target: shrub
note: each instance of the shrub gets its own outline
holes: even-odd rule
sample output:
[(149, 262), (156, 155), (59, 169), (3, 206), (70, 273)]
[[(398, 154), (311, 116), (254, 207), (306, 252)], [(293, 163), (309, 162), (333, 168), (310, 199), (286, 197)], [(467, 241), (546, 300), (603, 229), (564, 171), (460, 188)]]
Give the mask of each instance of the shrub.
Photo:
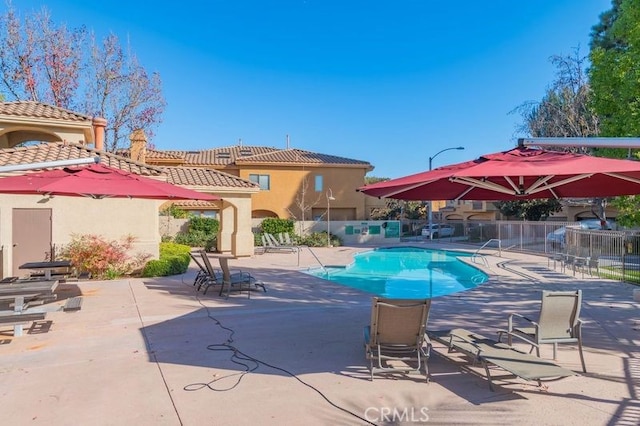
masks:
[(138, 254), (132, 257), (128, 253), (131, 249), (136, 238), (130, 235), (124, 237), (119, 241), (114, 240), (109, 241), (100, 236), (91, 234), (79, 235), (74, 234), (70, 243), (62, 247), (60, 253), (60, 258), (69, 260), (73, 265), (77, 273), (88, 273), (93, 277), (99, 279), (115, 279), (123, 275), (131, 273), (140, 268), (148, 260), (149, 254)]
[(270, 218), (265, 218), (261, 224), (261, 229), (263, 233), (268, 233), (273, 235), (277, 235), (280, 233), (288, 233), (293, 236), (294, 232), (294, 221), (290, 219)]
[[(327, 243), (327, 232), (316, 232), (306, 236), (299, 237), (299, 245), (305, 245), (311, 247), (326, 247)], [(330, 238), (331, 245), (335, 247), (342, 245), (342, 242), (338, 236), (332, 234)]]
[(169, 216), (175, 218), (188, 218), (190, 214), (189, 212), (173, 204), (171, 204), (171, 205), (160, 211), (160, 215), (163, 216)]
[(190, 246), (168, 242), (170, 243), (160, 243), (160, 258), (157, 260), (152, 260), (147, 262), (142, 273), (142, 277), (150, 277), (176, 275), (186, 273), (190, 262)]
[(188, 222), (188, 231), (184, 232), (178, 233), (173, 240), (176, 243), (186, 245), (192, 247), (203, 247), (208, 250), (212, 247), (217, 247), (217, 234), (219, 230), (219, 221), (216, 219), (205, 217), (198, 217), (192, 216)]

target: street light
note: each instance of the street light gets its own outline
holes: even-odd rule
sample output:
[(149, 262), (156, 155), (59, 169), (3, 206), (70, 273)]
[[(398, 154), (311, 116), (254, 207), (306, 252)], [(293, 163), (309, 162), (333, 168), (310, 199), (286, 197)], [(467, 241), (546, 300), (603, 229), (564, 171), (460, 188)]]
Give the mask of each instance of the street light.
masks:
[[(428, 205), (428, 222), (430, 239), (433, 240), (432, 223), (433, 219), (432, 210), (432, 200), (429, 200)], [(433, 159), (443, 152), (451, 150), (462, 150), (466, 149), (462, 146), (457, 147), (452, 147), (443, 149), (438, 152), (429, 158), (429, 171), (433, 170), (432, 169), (432, 163)]]
[(333, 195), (331, 190), (330, 187), (326, 193), (327, 203), (327, 247), (331, 247), (330, 236), (330, 201), (332, 201), (336, 200)]

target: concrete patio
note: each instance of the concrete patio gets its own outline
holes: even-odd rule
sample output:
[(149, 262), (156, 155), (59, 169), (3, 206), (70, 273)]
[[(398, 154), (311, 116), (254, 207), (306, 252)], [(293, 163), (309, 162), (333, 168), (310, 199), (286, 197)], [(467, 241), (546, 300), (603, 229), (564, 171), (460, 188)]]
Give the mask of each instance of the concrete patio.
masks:
[[(380, 376), (370, 382), (362, 342), (362, 328), (369, 323), (371, 296), (299, 272), (319, 263), (306, 248), (299, 253), (271, 253), (230, 261), (231, 267), (248, 271), (268, 284), (268, 293), (236, 294), (225, 300), (212, 291), (198, 294), (192, 284), (197, 269), (194, 264), (186, 275), (169, 278), (70, 283), (59, 286), (59, 301), (45, 306), (49, 322), (14, 339), (10, 328), (2, 329), (0, 351), (0, 388), (4, 424), (93, 425), (298, 425), (418, 424), (633, 425), (640, 424), (640, 304), (633, 301), (633, 285), (558, 272), (548, 268), (546, 258), (503, 252), (502, 257), (488, 256), (490, 282), (470, 291), (434, 299), (427, 329), (436, 330), (461, 326), (494, 337), (495, 330), (506, 327), (507, 313), (513, 311), (534, 315), (539, 309), (540, 289), (583, 289), (584, 350), (588, 373), (546, 383), (545, 389), (495, 370), (496, 393), (490, 391), (482, 370), (446, 353), (437, 343), (428, 363), (432, 382), (425, 384), (424, 377)], [(361, 246), (312, 249), (323, 264), (346, 264)], [(579, 373), (579, 353), (572, 345), (560, 345), (557, 363)], [(65, 298), (80, 294), (85, 298), (81, 311), (70, 313), (60, 311)], [(542, 356), (551, 358), (552, 346), (544, 346)]]

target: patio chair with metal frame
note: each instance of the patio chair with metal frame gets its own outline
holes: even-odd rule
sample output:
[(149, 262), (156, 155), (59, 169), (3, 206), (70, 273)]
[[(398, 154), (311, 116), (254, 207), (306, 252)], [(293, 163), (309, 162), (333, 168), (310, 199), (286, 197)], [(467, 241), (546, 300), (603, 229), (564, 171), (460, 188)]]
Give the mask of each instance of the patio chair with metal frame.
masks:
[(210, 279), (210, 275), (205, 267), (197, 258), (194, 254), (190, 252), (189, 254), (192, 260), (195, 262), (199, 269), (194, 280), (193, 285), (197, 287), (197, 291)]
[(204, 264), (210, 278), (204, 284), (204, 293), (205, 295), (210, 285), (220, 285), (219, 295), (221, 295), (226, 291), (227, 298), (231, 291), (241, 291), (246, 289), (250, 298), (251, 288), (261, 288), (266, 293), (266, 287), (264, 283), (256, 279), (249, 273), (241, 271), (230, 271), (228, 264), (228, 259), (223, 257), (219, 258), (222, 271), (214, 269), (207, 255), (206, 251), (202, 250), (200, 252)]
[[(424, 374), (428, 383), (429, 375), (427, 363), (430, 352), (431, 344), (425, 333), (431, 301), (428, 299), (420, 300), (386, 299), (374, 297), (371, 312), (371, 324), (364, 329), (364, 340), (366, 357), (370, 362), (371, 381), (376, 373), (420, 373), (424, 363)], [(415, 366), (407, 363), (415, 363)]]
[(428, 335), (435, 341), (442, 343), (447, 347), (449, 353), (458, 352), (470, 357), (474, 364), (480, 364), (484, 369), (490, 390), (494, 391), (492, 372), (494, 366), (510, 373), (519, 378), (530, 381), (537, 380), (538, 386), (542, 387), (542, 380), (553, 380), (578, 374), (560, 366), (548, 360), (542, 359), (531, 354), (522, 352), (504, 343), (487, 338), (479, 334), (460, 328), (447, 331), (427, 331)]
[[(562, 343), (577, 343), (583, 372), (587, 372), (584, 358), (582, 344), (582, 334), (581, 330), (582, 322), (579, 318), (582, 299), (582, 290), (568, 291), (551, 291), (543, 290), (539, 315), (537, 322), (522, 315), (515, 313), (511, 313), (508, 318), (508, 329), (498, 331), (499, 339), (506, 334), (510, 347), (512, 343), (512, 337), (516, 336), (531, 345), (531, 352), (535, 347), (538, 358), (540, 355), (540, 344), (553, 344), (553, 360), (557, 359), (557, 344)], [(516, 320), (526, 321), (527, 325), (523, 327), (515, 325)]]

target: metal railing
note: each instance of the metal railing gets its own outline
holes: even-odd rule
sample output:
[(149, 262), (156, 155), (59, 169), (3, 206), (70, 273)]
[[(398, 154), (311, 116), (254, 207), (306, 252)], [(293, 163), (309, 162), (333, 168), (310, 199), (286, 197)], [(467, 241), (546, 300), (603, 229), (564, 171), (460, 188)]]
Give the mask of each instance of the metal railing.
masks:
[(594, 230), (581, 228), (578, 222), (544, 222), (512, 221), (476, 222), (448, 221), (447, 224), (454, 226), (456, 230), (453, 236), (437, 239), (443, 242), (455, 242), (478, 246), (476, 253), (494, 241), (500, 241), (502, 250), (529, 253), (560, 258), (570, 256), (582, 259), (581, 268), (590, 274), (622, 281), (640, 282), (640, 230)]

